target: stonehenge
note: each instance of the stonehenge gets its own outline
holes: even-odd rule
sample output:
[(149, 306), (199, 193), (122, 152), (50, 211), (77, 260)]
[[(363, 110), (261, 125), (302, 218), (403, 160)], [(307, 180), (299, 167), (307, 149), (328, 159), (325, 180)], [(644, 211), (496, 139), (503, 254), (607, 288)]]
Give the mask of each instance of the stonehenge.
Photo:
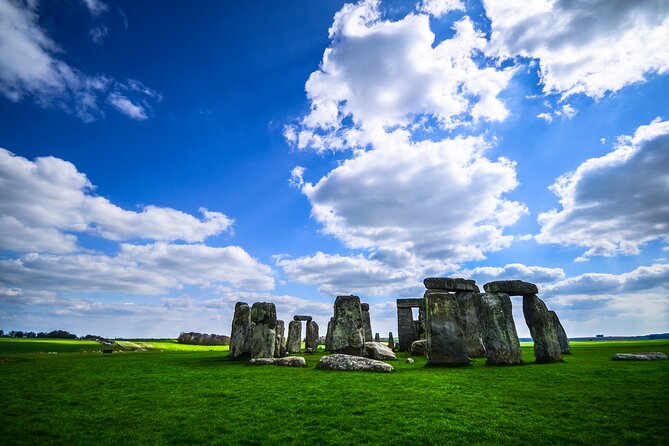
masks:
[(360, 300), (358, 296), (351, 295), (347, 296), (337, 296), (334, 305), (334, 319), (332, 336), (333, 352), (338, 353), (358, 356), (362, 356), (364, 349), (364, 331), (362, 310)]

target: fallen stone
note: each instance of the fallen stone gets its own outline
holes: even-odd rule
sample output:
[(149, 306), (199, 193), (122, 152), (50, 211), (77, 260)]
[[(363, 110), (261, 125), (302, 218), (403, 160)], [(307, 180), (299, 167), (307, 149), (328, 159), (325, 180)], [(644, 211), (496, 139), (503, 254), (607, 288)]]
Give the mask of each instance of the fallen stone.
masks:
[(503, 281), (495, 281), (487, 283), (483, 286), (485, 291), (488, 293), (503, 293), (512, 296), (521, 296), (538, 294), (538, 289), (535, 284), (518, 280), (505, 280)]
[(477, 300), (479, 317), (481, 322), (481, 337), (486, 350), (487, 365), (517, 365), (522, 363), (521, 349), (513, 317), (511, 300), (508, 295), (501, 293), (482, 293)]
[(549, 312), (545, 304), (538, 296), (532, 294), (523, 296), (523, 313), (532, 338), (534, 342), (534, 350), (536, 363), (544, 363), (562, 361), (561, 348), (558, 339), (557, 331), (552, 317)]
[(485, 357), (485, 348), (481, 338), (481, 333), (480, 320), (478, 312), (478, 306), (479, 293), (464, 292), (462, 293), (456, 293), (456, 296), (460, 313), (460, 319), (469, 357)]
[(272, 365), (294, 367), (305, 367), (307, 366), (305, 358), (298, 356), (287, 356), (289, 357), (277, 358), (257, 358), (249, 360), (249, 365)]
[(427, 289), (439, 290), (451, 292), (476, 292), (478, 289), (474, 280), (470, 280), (462, 278), (433, 277), (424, 279), (423, 283)]
[(365, 356), (371, 358), (379, 360), (397, 360), (396, 356), (394, 352), (386, 346), (380, 343), (376, 342), (365, 342)]
[(302, 325), (300, 321), (293, 320), (288, 323), (287, 351), (289, 353), (300, 353), (301, 349), (301, 327)]
[(351, 355), (362, 356), (364, 349), (364, 342), (363, 319), (361, 306), (359, 297), (351, 295), (349, 296), (337, 296), (334, 305), (334, 320), (332, 336), (333, 352)]
[(415, 360), (411, 358), (408, 358), (404, 361), (408, 364), (414, 364), (415, 362)]
[(555, 327), (558, 339), (558, 342), (560, 346), (562, 354), (570, 354), (570, 347), (569, 340), (565, 331), (555, 311), (549, 311), (552, 317)]
[(245, 356), (250, 356), (251, 352), (251, 342), (254, 325), (251, 320), (251, 310), (248, 304), (244, 302), (236, 302), (233, 318), (230, 341), (230, 359), (236, 359)]
[(252, 358), (272, 358), (275, 356), (276, 340), (276, 328), (277, 322), (275, 305), (273, 303), (261, 302), (255, 302), (251, 309), (251, 321), (255, 324), (252, 337), (251, 346), (251, 354)]
[(455, 366), (461, 366), (470, 364), (465, 340), (461, 325), (459, 309), (455, 294), (429, 288), (425, 293), (425, 320), (426, 344), (425, 355), (429, 364), (439, 364)]
[(640, 353), (619, 353), (614, 355), (611, 359), (618, 361), (639, 361), (662, 360), (667, 360), (667, 355), (663, 353), (659, 352), (642, 352)]
[(316, 367), (318, 369), (342, 371), (360, 371), (383, 372), (391, 372), (395, 370), (391, 365), (381, 361), (362, 357), (343, 354), (335, 354), (321, 357)]
[(415, 341), (411, 344), (410, 353), (413, 356), (424, 356), (425, 354), (426, 344), (427, 342), (424, 338), (420, 340)]

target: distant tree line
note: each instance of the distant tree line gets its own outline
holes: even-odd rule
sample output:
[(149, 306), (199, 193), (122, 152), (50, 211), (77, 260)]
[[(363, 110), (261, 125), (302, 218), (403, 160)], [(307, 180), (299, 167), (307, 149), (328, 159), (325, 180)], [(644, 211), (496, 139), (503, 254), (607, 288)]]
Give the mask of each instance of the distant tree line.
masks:
[(76, 335), (64, 330), (54, 330), (50, 332), (41, 332), (37, 333), (30, 331), (31, 332), (16, 331), (12, 330), (5, 334), (4, 330), (0, 330), (0, 337), (21, 338), (48, 338), (71, 339), (75, 339), (78, 337)]
[(223, 335), (211, 334), (191, 332), (182, 332), (178, 338), (178, 342), (183, 344), (206, 345), (229, 345), (230, 341), (230, 337)]

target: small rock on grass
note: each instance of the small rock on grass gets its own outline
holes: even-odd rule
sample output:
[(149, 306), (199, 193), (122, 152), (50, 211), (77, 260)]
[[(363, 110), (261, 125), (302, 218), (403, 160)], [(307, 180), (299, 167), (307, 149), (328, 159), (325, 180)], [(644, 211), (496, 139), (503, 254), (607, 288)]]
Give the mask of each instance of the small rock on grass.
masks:
[(630, 354), (621, 353), (615, 354), (612, 358), (613, 360), (624, 361), (637, 361), (660, 360), (666, 360), (668, 356), (663, 353), (659, 352), (643, 352), (639, 353), (628, 353)]
[(411, 358), (408, 358), (404, 361), (408, 364), (414, 364), (415, 362), (415, 360)]
[(335, 354), (327, 356), (323, 356), (319, 361), (316, 368), (320, 369), (342, 371), (361, 371), (384, 372), (391, 372), (395, 370), (391, 365), (384, 362), (372, 359), (343, 354)]
[(300, 356), (287, 356), (289, 357), (277, 358), (259, 358), (253, 359), (249, 361), (249, 365), (273, 365), (295, 367), (305, 367), (307, 366), (306, 362), (304, 358)]

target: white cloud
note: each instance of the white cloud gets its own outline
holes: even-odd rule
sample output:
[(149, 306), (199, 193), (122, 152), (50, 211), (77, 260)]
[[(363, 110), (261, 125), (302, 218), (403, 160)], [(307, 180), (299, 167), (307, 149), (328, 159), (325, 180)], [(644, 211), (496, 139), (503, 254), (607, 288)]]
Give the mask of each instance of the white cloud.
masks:
[(90, 13), (94, 16), (100, 15), (108, 10), (108, 6), (104, 2), (100, 0), (83, 0)]
[(139, 212), (125, 210), (115, 205), (105, 198), (93, 194), (94, 187), (85, 174), (79, 172), (73, 164), (55, 157), (40, 157), (32, 161), (15, 155), (4, 149), (0, 149), (0, 223), (12, 235), (0, 237), (2, 248), (17, 251), (71, 252), (74, 248), (75, 239), (64, 231), (92, 233), (116, 241), (139, 238), (164, 241), (181, 240), (189, 242), (198, 242), (229, 229), (234, 221), (222, 213), (201, 209), (202, 219), (174, 209), (147, 205)]
[(551, 268), (536, 266), (529, 266), (517, 263), (512, 264), (508, 264), (503, 267), (482, 266), (464, 270), (461, 273), (462, 277), (470, 278), (476, 280), (481, 288), (486, 283), (495, 280), (511, 280), (516, 279), (538, 284), (544, 284), (553, 282), (565, 278), (565, 271), (561, 268)]
[[(56, 106), (76, 115), (87, 123), (103, 116), (100, 104), (106, 97), (111, 104), (114, 95), (125, 90), (132, 90), (135, 98), (126, 100), (135, 105), (141, 101), (155, 100), (155, 92), (148, 93), (131, 89), (132, 81), (121, 82), (104, 75), (91, 76), (66, 63), (61, 56), (64, 51), (39, 25), (38, 9), (37, 2), (27, 2), (8, 0), (0, 0), (0, 94), (15, 102), (30, 98), (43, 107)], [(91, 13), (96, 14), (102, 12), (107, 5), (98, 1), (86, 1)], [(94, 39), (103, 37), (102, 28), (92, 34)], [(119, 110), (127, 114), (126, 110)]]
[(451, 11), (461, 10), (465, 9), (464, 5), (461, 0), (423, 0), (418, 7), (419, 11), (429, 14), (435, 17), (440, 17), (445, 14)]
[(135, 104), (126, 97), (119, 93), (114, 93), (108, 97), (109, 102), (118, 110), (129, 117), (136, 120), (146, 120), (148, 117), (144, 108), (140, 105)]
[(551, 190), (558, 196), (562, 209), (540, 214), (538, 219), (542, 230), (535, 238), (540, 243), (555, 243), (588, 247), (584, 257), (597, 255), (610, 256), (618, 254), (637, 254), (642, 244), (655, 240), (669, 241), (669, 205), (667, 199), (669, 195), (669, 121), (654, 120), (650, 125), (638, 127), (633, 137), (620, 137), (616, 149), (604, 156), (587, 160), (574, 171), (563, 175), (551, 186)]
[(598, 99), (608, 92), (614, 92), (632, 83), (643, 81), (648, 73), (666, 74), (669, 68), (669, 2), (653, 0), (597, 0), (593, 1), (577, 0), (539, 0), (528, 2), (521, 0), (484, 0), (485, 11), (491, 20), (492, 32), (488, 54), (505, 57), (523, 56), (539, 60), (541, 80), (545, 93), (558, 93), (566, 97), (580, 92)]

